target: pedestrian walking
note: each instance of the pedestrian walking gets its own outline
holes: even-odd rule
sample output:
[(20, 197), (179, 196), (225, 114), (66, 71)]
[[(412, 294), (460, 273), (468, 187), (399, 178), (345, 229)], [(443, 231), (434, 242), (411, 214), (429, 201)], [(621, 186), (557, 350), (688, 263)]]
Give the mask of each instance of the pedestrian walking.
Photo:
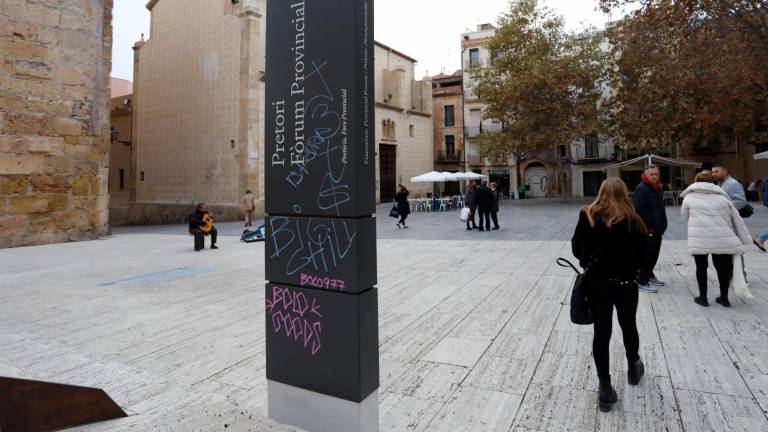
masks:
[(479, 231), (491, 231), (490, 221), (490, 217), (494, 204), (494, 195), (490, 188), (489, 189), (485, 181), (483, 181), (476, 191), (475, 198), (479, 214)]
[(410, 212), (410, 206), (408, 200), (409, 192), (403, 184), (398, 185), (399, 190), (396, 194), (395, 199), (400, 218), (397, 224), (398, 230), (403, 228), (408, 229), (408, 227), (405, 223), (405, 221)]
[(465, 205), (469, 208), (470, 212), (469, 217), (467, 221), (467, 230), (477, 229), (478, 228), (475, 222), (475, 214), (477, 209), (476, 194), (477, 184), (473, 179), (467, 187), (465, 193)]
[(718, 165), (713, 167), (711, 174), (713, 179), (727, 194), (736, 209), (741, 213), (747, 205), (745, 190), (739, 181), (730, 176), (728, 170), (722, 165)]
[(638, 273), (645, 265), (646, 228), (642, 220), (632, 207), (627, 187), (621, 179), (613, 177), (604, 181), (594, 202), (580, 211), (579, 220), (572, 241), (572, 252), (579, 260), (581, 267), (587, 269), (587, 301), (594, 317), (593, 357), (599, 381), (598, 409), (607, 413), (618, 400), (617, 394), (612, 386), (610, 374), (610, 340), (612, 335), (613, 309), (617, 310), (618, 322), (621, 327), (628, 366), (628, 384), (637, 386), (646, 371), (639, 355), (639, 335), (636, 323), (636, 317), (639, 295), (637, 284)]
[(494, 225), (493, 231), (499, 229), (498, 217), (499, 207), (499, 203), (501, 195), (499, 190), (497, 188), (497, 183), (493, 182), (490, 184), (494, 199), (493, 204), (491, 211), (491, 217), (493, 221)]
[(250, 190), (246, 190), (246, 191), (241, 200), (241, 210), (244, 214), (245, 227), (253, 226), (252, 223), (253, 214), (255, 210), (255, 200), (254, 196)]
[(641, 181), (635, 189), (633, 195), (635, 209), (645, 224), (647, 231), (647, 251), (646, 267), (641, 269), (638, 281), (638, 286), (641, 291), (649, 293), (657, 293), (655, 286), (662, 286), (666, 284), (655, 276), (654, 270), (659, 258), (663, 236), (668, 226), (666, 211), (661, 188), (659, 168), (650, 165), (641, 177)]
[(696, 176), (696, 182), (685, 190), (681, 195), (683, 199), (681, 213), (688, 226), (688, 249), (690, 254), (694, 256), (699, 294), (693, 301), (703, 307), (709, 307), (707, 292), (707, 279), (708, 257), (712, 254), (712, 260), (717, 273), (720, 287), (720, 295), (715, 301), (725, 307), (730, 307), (728, 292), (733, 275), (734, 259), (740, 259), (746, 250), (744, 245), (749, 245), (752, 240), (746, 225), (725, 190), (713, 183), (713, 174), (704, 170)]

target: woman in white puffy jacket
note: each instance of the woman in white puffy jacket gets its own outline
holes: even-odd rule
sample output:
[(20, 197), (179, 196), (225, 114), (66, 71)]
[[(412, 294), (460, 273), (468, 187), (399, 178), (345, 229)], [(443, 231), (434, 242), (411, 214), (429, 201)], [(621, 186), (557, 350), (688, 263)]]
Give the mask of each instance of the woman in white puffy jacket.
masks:
[(733, 258), (745, 254), (746, 246), (752, 243), (752, 238), (743, 220), (732, 203), (727, 193), (718, 186), (712, 183), (713, 179), (710, 172), (704, 171), (696, 175), (696, 182), (686, 189), (680, 196), (684, 198), (681, 211), (683, 219), (688, 223), (688, 251), (694, 257), (696, 264), (696, 274), (700, 295), (693, 300), (698, 304), (705, 307), (709, 306), (707, 295), (707, 277), (708, 255), (712, 255), (712, 260), (717, 273), (720, 286), (720, 295), (715, 301), (725, 307), (730, 307), (728, 292), (733, 274)]

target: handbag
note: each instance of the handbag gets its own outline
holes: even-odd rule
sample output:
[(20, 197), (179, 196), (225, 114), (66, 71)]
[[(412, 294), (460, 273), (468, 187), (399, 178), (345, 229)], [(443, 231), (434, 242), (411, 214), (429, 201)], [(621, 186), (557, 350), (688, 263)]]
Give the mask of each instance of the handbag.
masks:
[(579, 325), (592, 325), (594, 322), (594, 317), (589, 305), (587, 297), (588, 285), (588, 279), (587, 275), (589, 267), (582, 273), (569, 261), (563, 258), (557, 258), (556, 263), (562, 267), (570, 267), (575, 271), (577, 275), (572, 292), (570, 306), (570, 316), (572, 323)]
[(394, 218), (398, 218), (400, 217), (400, 213), (397, 207), (397, 205), (394, 205), (389, 214), (389, 216)]
[(460, 214), (460, 220), (464, 222), (467, 222), (469, 219), (470, 213), (470, 209), (467, 207), (463, 207)]
[(746, 272), (744, 268), (743, 256), (739, 255), (733, 255), (734, 264), (733, 268), (732, 285), (733, 289), (736, 296), (743, 299), (752, 299), (754, 298), (750, 290), (746, 277)]
[(738, 210), (740, 216), (745, 219), (750, 217), (754, 214), (754, 209), (751, 205), (747, 203), (743, 208)]

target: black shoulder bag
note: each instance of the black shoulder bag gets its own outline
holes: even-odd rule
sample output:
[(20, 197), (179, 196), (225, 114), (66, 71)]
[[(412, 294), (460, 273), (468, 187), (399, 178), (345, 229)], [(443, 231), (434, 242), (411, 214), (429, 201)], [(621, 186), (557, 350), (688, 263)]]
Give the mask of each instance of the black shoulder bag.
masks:
[(594, 322), (594, 317), (589, 305), (587, 298), (588, 284), (588, 279), (587, 274), (591, 266), (594, 265), (594, 260), (590, 265), (582, 274), (571, 262), (564, 258), (557, 258), (556, 263), (562, 267), (570, 267), (575, 271), (577, 275), (572, 292), (570, 306), (570, 318), (573, 323), (579, 325), (592, 325)]

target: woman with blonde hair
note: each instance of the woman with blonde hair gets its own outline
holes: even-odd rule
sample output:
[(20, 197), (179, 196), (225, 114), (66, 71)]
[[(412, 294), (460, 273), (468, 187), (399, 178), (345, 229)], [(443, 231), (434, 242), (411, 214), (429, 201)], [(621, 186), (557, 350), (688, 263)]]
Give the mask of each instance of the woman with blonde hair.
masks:
[(713, 183), (713, 177), (710, 171), (701, 171), (695, 178), (696, 182), (687, 188), (681, 195), (683, 199), (681, 213), (688, 226), (688, 251), (694, 257), (696, 264), (696, 274), (700, 296), (694, 298), (694, 302), (703, 307), (708, 307), (707, 286), (708, 256), (712, 254), (712, 260), (717, 273), (720, 289), (720, 295), (715, 301), (725, 307), (730, 307), (728, 292), (733, 274), (734, 258), (738, 259), (746, 252), (746, 246), (752, 242), (751, 236), (742, 218), (732, 202), (727, 192)]
[(599, 409), (607, 413), (618, 399), (616, 392), (612, 387), (610, 373), (610, 341), (612, 334), (613, 310), (615, 306), (622, 331), (628, 366), (627, 378), (630, 385), (638, 385), (645, 370), (639, 355), (639, 336), (636, 323), (638, 300), (637, 276), (639, 271), (645, 265), (646, 227), (630, 202), (628, 189), (620, 178), (609, 178), (603, 182), (595, 201), (581, 210), (578, 223), (572, 241), (572, 251), (582, 267), (587, 269), (587, 300), (594, 319), (593, 355), (599, 382)]

